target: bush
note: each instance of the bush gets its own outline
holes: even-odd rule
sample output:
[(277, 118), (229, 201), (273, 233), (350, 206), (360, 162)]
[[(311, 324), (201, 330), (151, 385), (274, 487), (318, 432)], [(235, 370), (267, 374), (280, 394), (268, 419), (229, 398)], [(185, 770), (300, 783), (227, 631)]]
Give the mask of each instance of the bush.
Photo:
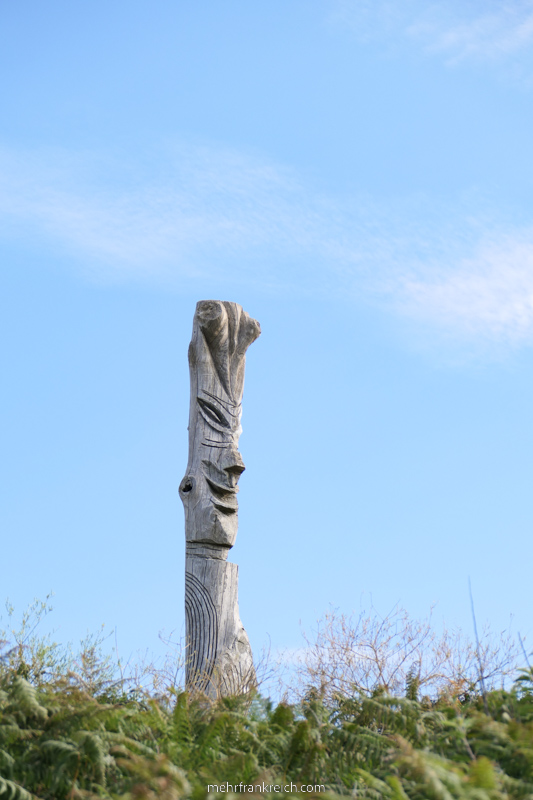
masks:
[(440, 696), (464, 697), (478, 690), (481, 681), (487, 689), (503, 685), (516, 673), (519, 650), (518, 642), (507, 630), (495, 636), (487, 627), (482, 633), (478, 646), (459, 630), (437, 632), (432, 623), (431, 613), (425, 620), (413, 620), (405, 609), (396, 606), (391, 613), (382, 618), (374, 609), (356, 616), (332, 610), (320, 620), (313, 636), (304, 635), (307, 646), (301, 653), (297, 665), (292, 697), (303, 697), (310, 687), (315, 687), (326, 700), (331, 701), (337, 696), (348, 696), (354, 693), (371, 693), (379, 691), (395, 695), (407, 694), (413, 700), (420, 694), (434, 699)]

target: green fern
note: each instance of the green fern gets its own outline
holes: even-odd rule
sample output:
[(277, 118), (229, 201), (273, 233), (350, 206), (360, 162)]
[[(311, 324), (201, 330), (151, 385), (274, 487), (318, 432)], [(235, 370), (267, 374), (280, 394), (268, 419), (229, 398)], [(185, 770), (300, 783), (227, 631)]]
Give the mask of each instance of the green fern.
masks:
[(0, 800), (38, 800), (35, 796), (18, 784), (12, 781), (5, 779), (0, 776)]

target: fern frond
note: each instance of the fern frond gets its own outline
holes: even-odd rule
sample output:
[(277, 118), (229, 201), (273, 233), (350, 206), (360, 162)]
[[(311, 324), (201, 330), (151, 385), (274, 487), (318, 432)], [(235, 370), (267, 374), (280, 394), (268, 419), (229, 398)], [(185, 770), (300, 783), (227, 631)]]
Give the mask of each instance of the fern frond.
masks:
[(39, 800), (37, 798), (17, 783), (0, 777), (0, 800)]

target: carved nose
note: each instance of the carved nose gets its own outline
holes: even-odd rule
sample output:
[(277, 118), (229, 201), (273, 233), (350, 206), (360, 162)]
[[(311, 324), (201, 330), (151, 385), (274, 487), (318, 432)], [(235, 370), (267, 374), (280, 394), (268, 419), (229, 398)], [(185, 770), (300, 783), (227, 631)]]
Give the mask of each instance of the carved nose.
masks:
[(236, 448), (231, 448), (227, 454), (222, 459), (219, 466), (230, 476), (235, 476), (237, 479), (245, 471), (245, 466), (240, 453)]

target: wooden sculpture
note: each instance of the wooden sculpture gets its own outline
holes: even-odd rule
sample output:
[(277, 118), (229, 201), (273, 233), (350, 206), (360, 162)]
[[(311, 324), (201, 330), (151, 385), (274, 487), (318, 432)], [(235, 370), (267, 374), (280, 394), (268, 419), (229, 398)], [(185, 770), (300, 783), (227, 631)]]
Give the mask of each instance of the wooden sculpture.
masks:
[(238, 525), (237, 483), (245, 467), (238, 449), (246, 349), (260, 334), (259, 323), (247, 315), (237, 303), (222, 301), (202, 301), (197, 304), (189, 353), (190, 382), (189, 455), (186, 474), (179, 486), (185, 511), (186, 564), (185, 585), (186, 636), (187, 651), (186, 684), (190, 690), (202, 692), (212, 697), (248, 691), (256, 682), (249, 639), (239, 617), (238, 602), (238, 566), (226, 560), (236, 538)]

